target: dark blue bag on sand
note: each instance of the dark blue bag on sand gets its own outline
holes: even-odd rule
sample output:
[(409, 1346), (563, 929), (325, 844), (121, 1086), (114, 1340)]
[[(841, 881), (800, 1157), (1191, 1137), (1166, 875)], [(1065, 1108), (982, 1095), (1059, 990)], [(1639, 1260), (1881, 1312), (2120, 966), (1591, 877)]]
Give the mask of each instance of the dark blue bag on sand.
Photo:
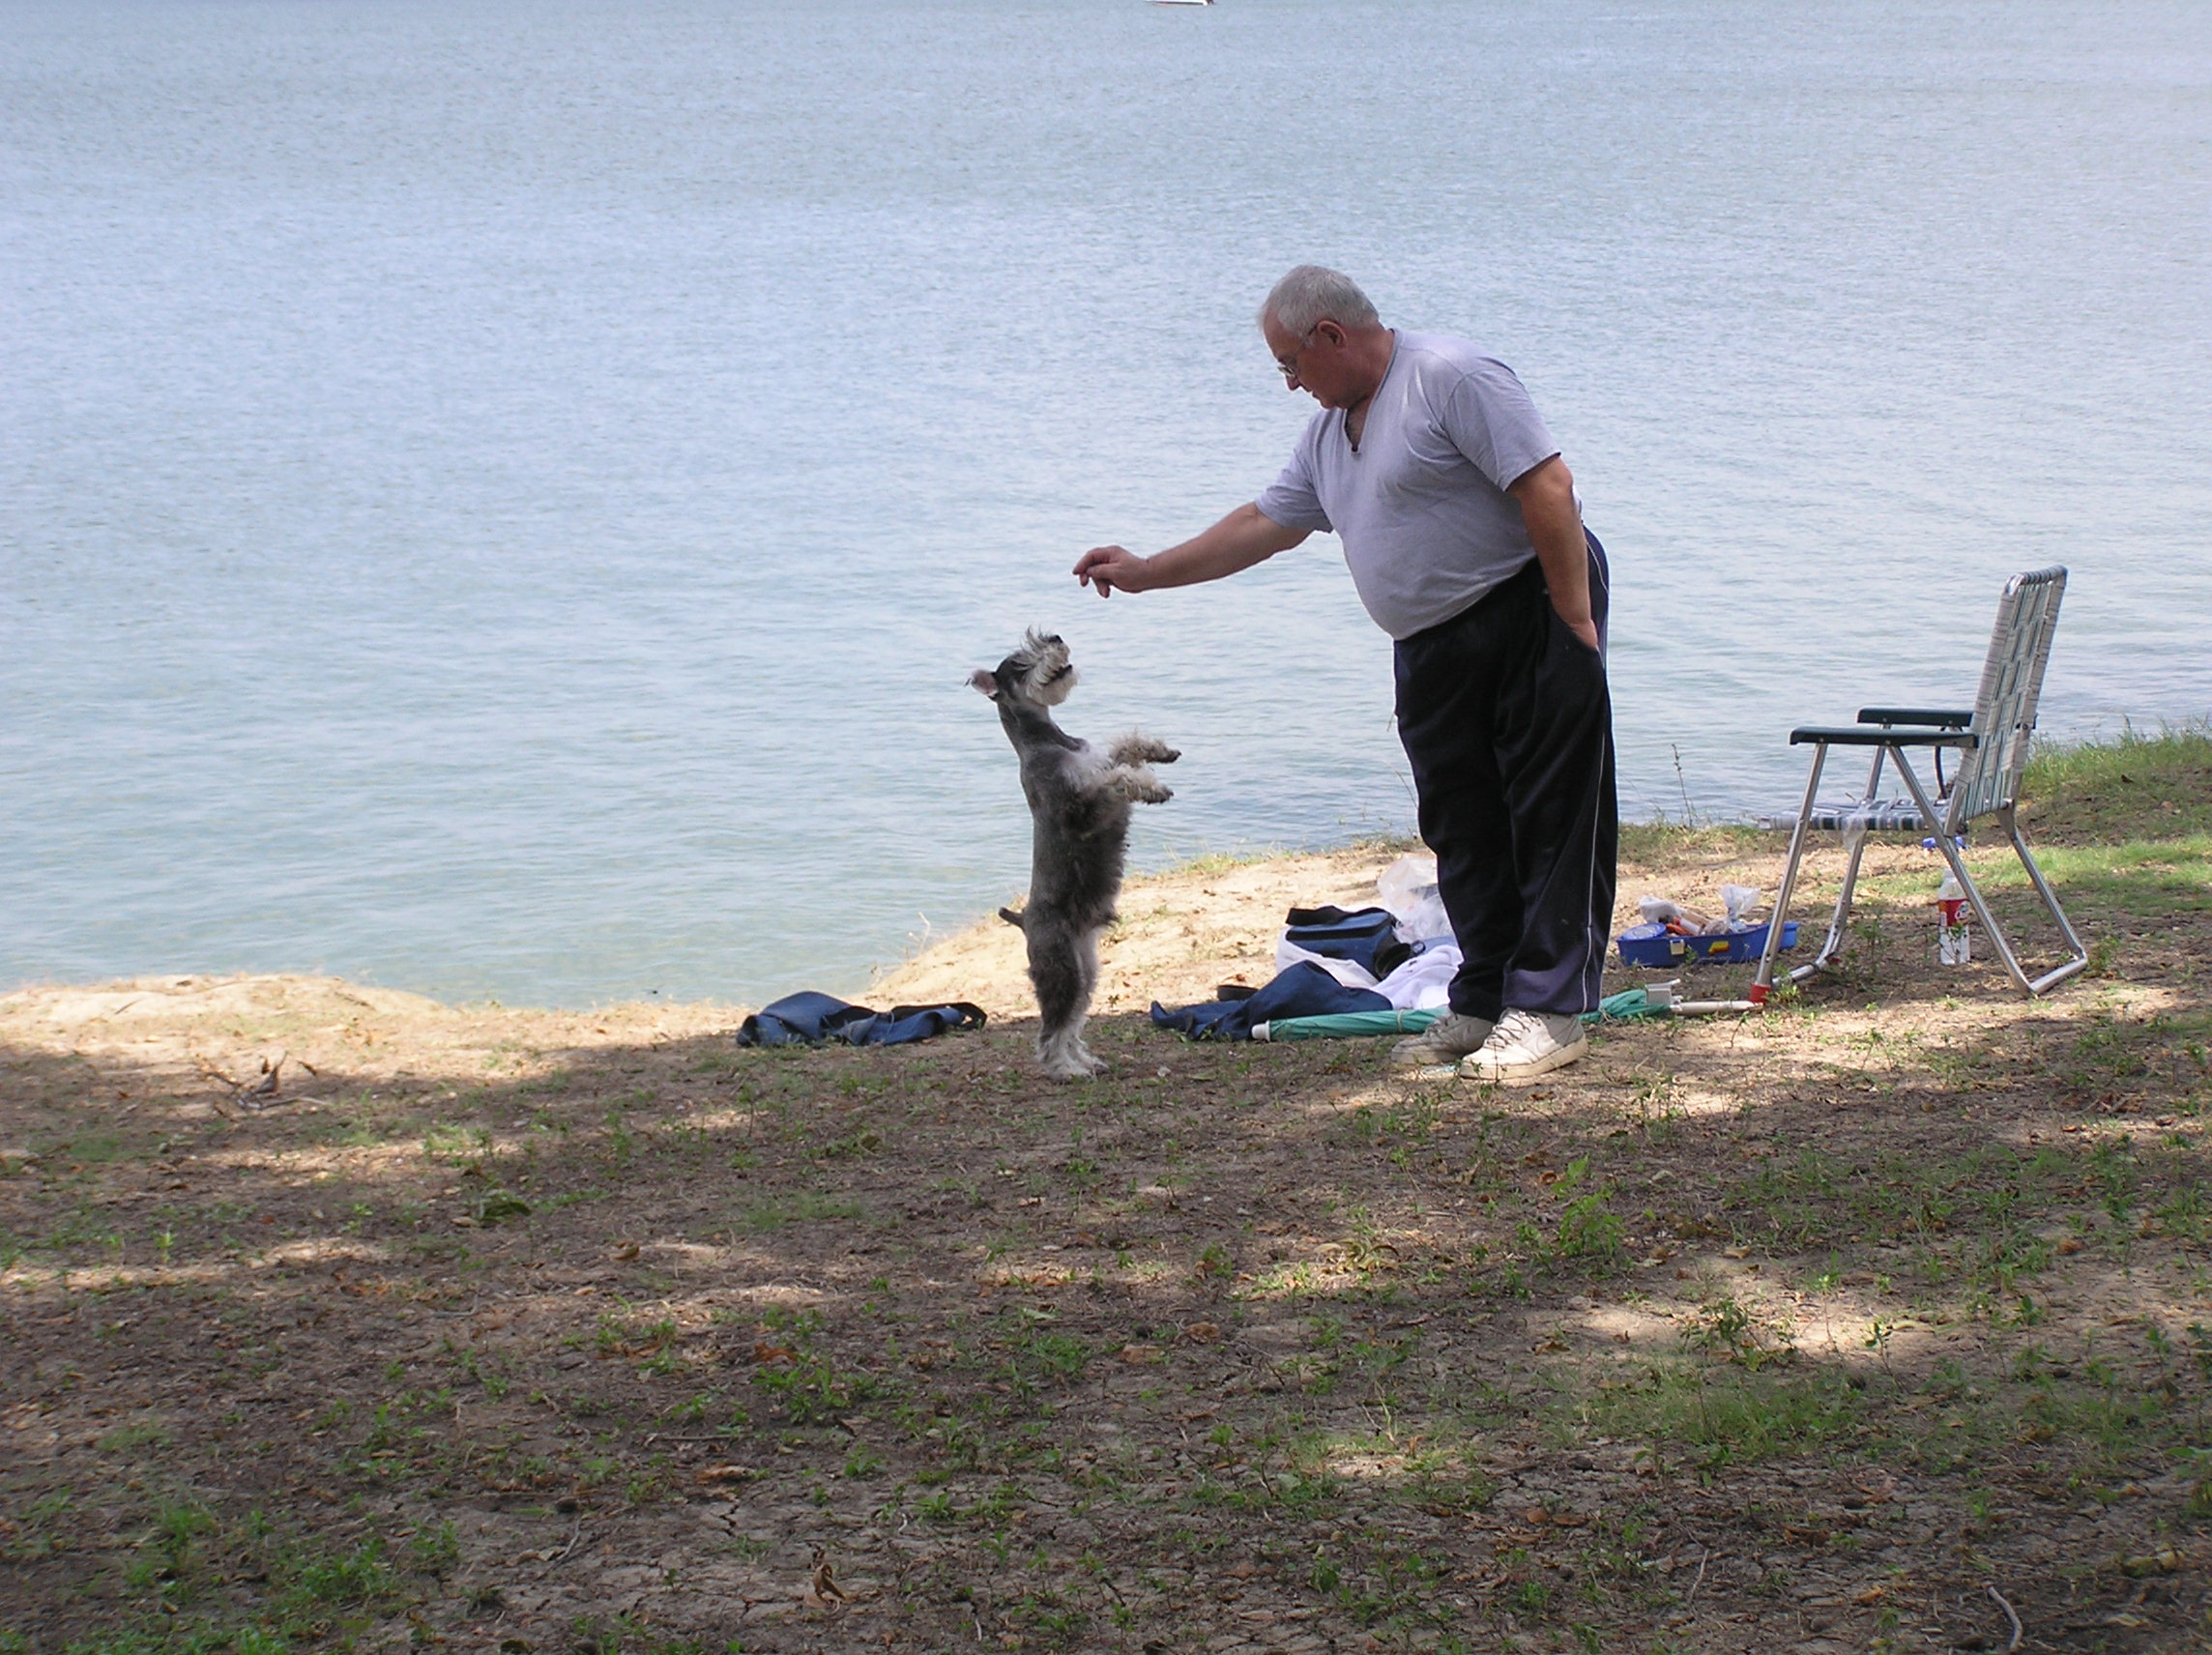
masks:
[(1397, 937), (1395, 916), (1383, 908), (1370, 908), (1354, 911), (1329, 906), (1312, 909), (1292, 908), (1287, 915), (1286, 941), (1311, 953), (1356, 962), (1380, 980), (1417, 950)]
[(817, 1044), (832, 1039), (858, 1046), (906, 1044), (927, 1039), (956, 1030), (983, 1027), (987, 1015), (970, 1002), (953, 1002), (933, 1006), (896, 1006), (886, 1014), (813, 991), (802, 991), (777, 1001), (744, 1019), (735, 1038), (740, 1047)]
[(1150, 1012), (1153, 1025), (1185, 1034), (1192, 1039), (1249, 1040), (1253, 1025), (1282, 1018), (1391, 1009), (1390, 1002), (1375, 991), (1346, 987), (1314, 962), (1298, 962), (1247, 997), (1213, 1002), (1171, 1011), (1154, 1002)]

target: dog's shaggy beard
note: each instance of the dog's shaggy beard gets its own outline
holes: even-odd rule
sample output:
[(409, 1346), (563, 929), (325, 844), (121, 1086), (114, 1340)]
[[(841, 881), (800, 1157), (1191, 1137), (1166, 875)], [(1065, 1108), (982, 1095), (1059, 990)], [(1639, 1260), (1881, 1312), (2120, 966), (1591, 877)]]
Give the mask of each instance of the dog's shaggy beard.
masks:
[(1003, 661), (997, 673), (1006, 688), (1020, 698), (1048, 708), (1062, 703), (1076, 685), (1078, 675), (1070, 660), (1069, 649), (1058, 635), (1046, 635), (1033, 628), (1027, 632), (1023, 646)]

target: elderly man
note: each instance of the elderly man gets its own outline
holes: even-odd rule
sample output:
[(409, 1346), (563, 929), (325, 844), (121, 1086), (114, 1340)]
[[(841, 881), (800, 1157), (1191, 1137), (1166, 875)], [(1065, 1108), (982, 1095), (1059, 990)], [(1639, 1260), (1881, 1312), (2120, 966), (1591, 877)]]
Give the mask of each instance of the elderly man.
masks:
[(1387, 329), (1357, 285), (1333, 270), (1301, 265), (1278, 282), (1260, 311), (1260, 328), (1290, 389), (1306, 391), (1321, 405), (1273, 485), (1196, 537), (1147, 558), (1114, 545), (1085, 552), (1073, 573), (1104, 595), (1218, 580), (1298, 544), (1316, 530), (1336, 531), (1363, 605), (1395, 641), (1396, 717), (1417, 790), (1421, 834), (1438, 856), (1440, 888), (1463, 955), (1446, 1016), (1391, 1054), (1404, 1069), (1454, 1063), (1461, 1077), (1522, 1085), (1582, 1056), (1587, 1044), (1579, 1014), (1595, 1009), (1614, 897), (1616, 822), (1610, 702), (1604, 660), (1608, 569), (1602, 546), (1584, 527), (1572, 477), (1521, 382), (1507, 366), (1459, 338)]

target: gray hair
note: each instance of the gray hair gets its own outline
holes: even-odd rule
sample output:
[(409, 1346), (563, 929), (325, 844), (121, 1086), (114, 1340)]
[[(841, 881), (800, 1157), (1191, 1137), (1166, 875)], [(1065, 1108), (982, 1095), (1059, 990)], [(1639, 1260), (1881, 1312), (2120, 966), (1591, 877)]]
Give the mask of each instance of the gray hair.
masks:
[(1379, 315), (1370, 300), (1349, 276), (1326, 267), (1308, 264), (1293, 268), (1271, 289), (1260, 310), (1259, 321), (1263, 329), (1270, 317), (1285, 331), (1301, 336), (1309, 334), (1324, 318), (1353, 329), (1379, 326)]

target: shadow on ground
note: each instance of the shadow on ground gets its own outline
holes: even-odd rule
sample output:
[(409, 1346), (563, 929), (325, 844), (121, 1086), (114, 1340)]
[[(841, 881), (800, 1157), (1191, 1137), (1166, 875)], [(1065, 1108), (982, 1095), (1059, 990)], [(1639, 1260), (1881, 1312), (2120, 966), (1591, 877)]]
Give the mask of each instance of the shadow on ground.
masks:
[[(451, 1008), (313, 979), (182, 980), (0, 1001), (0, 1299), (7, 1325), (0, 1648), (46, 1650), (447, 1646), (455, 1650), (951, 1648), (1729, 1650), (2006, 1649), (2116, 1650), (2198, 1648), (2206, 1627), (2207, 1242), (2204, 927), (2175, 910), (2179, 863), (2085, 858), (2062, 868), (2108, 974), (2025, 1005), (1984, 965), (1946, 974), (1920, 961), (1919, 852), (1889, 847), (1846, 971), (1763, 1020), (1616, 1027), (1586, 1062), (1528, 1092), (1390, 1079), (1378, 1045), (1186, 1046), (1125, 1015), (1095, 1026), (1114, 1076), (1063, 1089), (1033, 1076), (1022, 1025), (895, 1051), (737, 1052), (731, 1012), (672, 1006), (574, 1015)], [(1641, 874), (1682, 884), (1768, 865), (1772, 848), (1711, 837)], [(249, 1095), (281, 1052), (273, 1100)]]

